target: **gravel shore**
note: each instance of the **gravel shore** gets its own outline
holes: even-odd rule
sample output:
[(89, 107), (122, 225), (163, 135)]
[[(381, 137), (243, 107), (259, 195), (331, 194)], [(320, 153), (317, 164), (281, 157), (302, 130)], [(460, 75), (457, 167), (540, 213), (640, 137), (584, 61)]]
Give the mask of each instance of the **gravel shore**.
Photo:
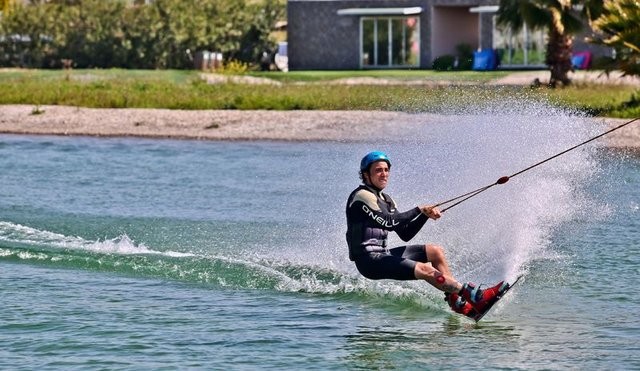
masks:
[(398, 112), (368, 111), (248, 111), (226, 110), (179, 110), (157, 109), (97, 109), (56, 106), (0, 105), (0, 133), (66, 135), (111, 136), (134, 136), (139, 137), (217, 140), (271, 140), (294, 141), (345, 140), (368, 140), (381, 130), (395, 130), (410, 124), (415, 115)]
[[(59, 106), (0, 105), (0, 133), (51, 135), (75, 135), (117, 137), (129, 136), (155, 138), (169, 138), (215, 140), (347, 141), (358, 141), (379, 138), (379, 132), (391, 136), (409, 131), (418, 122), (422, 124), (441, 121), (440, 115), (377, 111), (258, 111), (206, 110), (196, 111), (157, 109), (96, 109)], [(603, 141), (608, 147), (640, 149), (640, 123), (634, 123), (607, 136)], [(605, 120), (610, 127), (629, 121), (623, 119), (592, 119), (600, 123)]]

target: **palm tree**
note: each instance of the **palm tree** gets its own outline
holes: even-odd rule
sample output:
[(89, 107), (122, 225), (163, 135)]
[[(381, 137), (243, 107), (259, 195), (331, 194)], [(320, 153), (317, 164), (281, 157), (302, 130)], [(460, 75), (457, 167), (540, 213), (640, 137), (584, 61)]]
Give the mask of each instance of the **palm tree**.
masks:
[(615, 0), (606, 2), (604, 14), (593, 22), (592, 26), (597, 33), (595, 38), (590, 41), (595, 43), (608, 46), (613, 47), (616, 52), (616, 56), (611, 66), (606, 70), (613, 69), (619, 69), (626, 75), (631, 75), (640, 76), (640, 7), (636, 0)]
[(577, 5), (581, 5), (583, 14), (589, 18), (594, 18), (600, 15), (602, 0), (588, 0), (584, 1), (570, 0), (500, 0), (497, 20), (498, 24), (509, 27), (515, 31), (519, 31), (525, 24), (530, 29), (547, 29), (548, 35), (548, 40), (545, 63), (549, 68), (551, 73), (549, 85), (555, 88), (560, 82), (564, 86), (569, 85), (571, 81), (568, 76), (568, 72), (572, 70), (571, 58), (572, 52), (573, 36), (582, 29), (583, 23), (579, 12), (575, 10)]

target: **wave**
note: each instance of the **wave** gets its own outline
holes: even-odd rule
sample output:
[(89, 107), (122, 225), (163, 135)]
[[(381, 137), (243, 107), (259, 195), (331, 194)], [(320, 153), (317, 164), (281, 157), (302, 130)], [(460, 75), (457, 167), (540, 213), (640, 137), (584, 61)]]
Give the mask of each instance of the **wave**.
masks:
[(309, 293), (380, 301), (389, 305), (416, 306), (442, 310), (444, 305), (434, 303), (442, 300), (435, 290), (428, 290), (426, 285), (398, 282), (378, 282), (366, 280), (358, 275), (318, 266), (252, 255), (241, 258), (231, 256), (174, 251), (160, 251), (141, 244), (137, 244), (126, 235), (100, 241), (93, 241), (0, 220), (0, 261), (33, 264), (57, 268), (87, 270), (101, 272), (112, 272), (154, 279), (166, 279), (191, 283), (211, 285), (217, 288), (252, 290), (273, 290), (283, 292)]
[(11, 243), (21, 246), (36, 246), (54, 248), (61, 248), (73, 250), (79, 250), (126, 255), (135, 254), (157, 254), (176, 257), (185, 256), (189, 256), (192, 254), (170, 251), (162, 252), (151, 250), (143, 244), (136, 245), (126, 234), (112, 239), (101, 241), (89, 241), (79, 237), (67, 236), (49, 231), (45, 231), (22, 225), (4, 221), (0, 221), (0, 242)]

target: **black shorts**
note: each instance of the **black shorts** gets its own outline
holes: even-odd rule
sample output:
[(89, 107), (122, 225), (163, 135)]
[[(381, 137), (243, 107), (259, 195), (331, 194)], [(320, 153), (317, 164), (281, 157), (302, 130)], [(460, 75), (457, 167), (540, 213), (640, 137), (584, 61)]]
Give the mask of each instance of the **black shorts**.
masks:
[(358, 270), (364, 277), (375, 280), (380, 279), (409, 280), (415, 280), (415, 267), (417, 262), (428, 262), (425, 245), (410, 245), (408, 246), (403, 246), (390, 249), (386, 252), (370, 252), (357, 257), (355, 263)]

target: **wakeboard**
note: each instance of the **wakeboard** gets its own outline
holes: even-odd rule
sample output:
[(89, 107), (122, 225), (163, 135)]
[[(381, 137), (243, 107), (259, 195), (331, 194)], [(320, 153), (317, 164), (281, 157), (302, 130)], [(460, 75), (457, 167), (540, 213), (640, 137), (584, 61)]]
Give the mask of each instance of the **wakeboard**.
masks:
[(494, 301), (488, 305), (482, 313), (479, 313), (472, 317), (476, 322), (476, 323), (480, 321), (486, 314), (490, 312), (494, 305), (502, 299), (519, 281), (519, 280), (524, 276), (520, 275), (511, 283), (507, 283), (507, 287), (502, 291), (500, 295), (498, 295)]

